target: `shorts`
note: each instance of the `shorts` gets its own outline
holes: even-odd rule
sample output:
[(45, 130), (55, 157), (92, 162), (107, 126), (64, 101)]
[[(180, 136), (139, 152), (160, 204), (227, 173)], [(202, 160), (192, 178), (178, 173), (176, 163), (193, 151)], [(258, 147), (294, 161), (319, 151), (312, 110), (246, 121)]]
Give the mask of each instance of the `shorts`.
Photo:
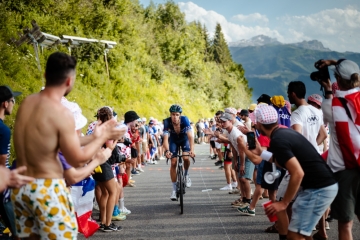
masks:
[(190, 152), (190, 144), (188, 139), (186, 135), (184, 138), (180, 138), (180, 139), (174, 137), (170, 137), (169, 140), (169, 150), (172, 154), (173, 156), (177, 156), (178, 154), (179, 148), (181, 147), (182, 152)]
[(221, 149), (221, 143), (215, 142), (215, 148), (217, 149)]
[(211, 148), (215, 148), (215, 143), (212, 139), (210, 142)]
[(263, 161), (258, 165), (257, 173), (256, 184), (261, 185), (262, 181), (263, 168), (266, 161), (265, 160), (261, 160)]
[(232, 164), (232, 158), (229, 157), (229, 153), (231, 153), (231, 150), (230, 149), (226, 149), (224, 153), (224, 164)]
[(146, 141), (145, 142), (143, 141), (141, 145), (142, 150), (142, 154), (146, 154), (147, 153), (147, 149), (148, 145)]
[(160, 148), (163, 144), (163, 138), (161, 135), (158, 139), (159, 143), (159, 146)]
[(200, 137), (204, 137), (205, 136), (204, 132), (200, 132)]
[(33, 236), (37, 236), (43, 239), (76, 239), (78, 232), (77, 222), (72, 201), (68, 190), (65, 183), (64, 179), (36, 179), (31, 183), (29, 183), (17, 189), (13, 189), (11, 197), (15, 213), (15, 220), (18, 237), (25, 238)]
[(97, 173), (93, 174), (94, 181), (95, 180), (99, 182), (105, 182), (111, 180), (113, 178), (114, 178), (113, 170), (111, 166), (108, 162), (103, 163), (105, 164), (100, 165), (102, 172), (103, 173)]
[(294, 203), (292, 207), (292, 216), (291, 220), (289, 224), (288, 230), (297, 233), (307, 236), (311, 235), (314, 228), (326, 210), (330, 205), (334, 199), (337, 194), (338, 190), (338, 184), (336, 183), (325, 188), (315, 189), (310, 189), (300, 190), (297, 198)]
[(347, 169), (334, 173), (334, 176), (339, 185), (339, 190), (337, 195), (334, 201), (331, 206), (331, 216), (339, 221), (344, 222), (348, 222), (354, 219), (355, 215), (360, 216), (360, 172), (355, 169)]
[(131, 150), (131, 158), (133, 159), (138, 157), (138, 153), (137, 149), (136, 149), (132, 147)]
[[(285, 194), (287, 190), (290, 179), (290, 176), (288, 172), (286, 172), (279, 185), (277, 193), (276, 198), (277, 201), (281, 201), (285, 195)], [(298, 193), (299, 192), (297, 192), (292, 200), (292, 202), (296, 200)]]
[(255, 166), (246, 156), (245, 158), (245, 174), (243, 175), (241, 175), (239, 171), (239, 178), (244, 178), (250, 180), (252, 179)]
[(142, 149), (142, 142), (140, 141), (138, 145), (139, 147), (138, 151), (138, 155), (139, 155), (143, 154)]

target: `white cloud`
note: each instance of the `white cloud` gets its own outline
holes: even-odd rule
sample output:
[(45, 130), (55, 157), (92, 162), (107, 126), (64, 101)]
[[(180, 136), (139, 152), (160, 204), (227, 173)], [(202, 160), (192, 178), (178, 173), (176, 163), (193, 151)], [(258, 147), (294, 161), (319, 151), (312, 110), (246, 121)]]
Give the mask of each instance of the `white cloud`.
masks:
[(269, 21), (269, 20), (266, 16), (259, 13), (255, 13), (247, 15), (239, 14), (232, 17), (233, 20), (238, 21), (242, 23), (255, 23), (264, 24), (266, 25)]
[(228, 21), (223, 15), (219, 14), (214, 11), (208, 11), (195, 4), (191, 2), (179, 2), (179, 6), (181, 10), (185, 13), (187, 21), (198, 21), (206, 26), (211, 36), (213, 35), (215, 28), (217, 23), (220, 23), (223, 32), (227, 41), (230, 42), (237, 41), (243, 39), (247, 39), (260, 34), (275, 38), (282, 38), (278, 31), (271, 29), (267, 27), (257, 26), (252, 27), (236, 24)]
[(277, 20), (283, 24), (280, 31), (283, 32), (286, 28), (286, 36), (284, 40), (288, 42), (315, 39), (320, 41), (327, 47), (333, 50), (342, 51), (351, 51), (360, 52), (360, 48), (358, 43), (360, 38), (360, 12), (352, 7), (348, 7), (344, 9), (330, 9), (321, 11), (317, 13), (306, 16), (283, 16)]
[(277, 39), (281, 42), (287, 43), (300, 42), (304, 40), (320, 40), (324, 45), (332, 50), (343, 52), (348, 51), (360, 52), (360, 44), (358, 44), (360, 37), (360, 11), (350, 6), (344, 9), (327, 9), (314, 14), (301, 16), (283, 16), (276, 19), (268, 19), (267, 16), (257, 13), (246, 15), (239, 14), (231, 18), (233, 22), (229, 21), (222, 15), (214, 11), (207, 10), (191, 2), (180, 2), (179, 7), (186, 15), (186, 20), (190, 22), (193, 21), (198, 21), (205, 25), (212, 37), (217, 22), (221, 24), (223, 32), (227, 41), (230, 42), (238, 41), (242, 39), (248, 39), (257, 35), (265, 35)]

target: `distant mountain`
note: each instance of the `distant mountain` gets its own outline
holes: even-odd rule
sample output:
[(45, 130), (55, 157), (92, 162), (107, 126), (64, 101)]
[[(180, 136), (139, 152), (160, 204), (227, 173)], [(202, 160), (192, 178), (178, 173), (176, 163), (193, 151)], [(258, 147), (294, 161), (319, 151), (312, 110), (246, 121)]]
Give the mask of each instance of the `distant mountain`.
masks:
[(241, 63), (245, 71), (245, 75), (249, 83), (249, 86), (253, 88), (253, 100), (257, 99), (262, 93), (266, 93), (271, 96), (276, 95), (282, 95), (287, 99), (287, 86), (290, 81), (299, 80), (304, 82), (307, 88), (307, 96), (314, 93), (321, 93), (319, 83), (311, 81), (309, 76), (311, 72), (318, 71), (314, 67), (314, 63), (320, 59), (337, 59), (344, 58), (352, 60), (356, 62), (360, 65), (360, 53), (354, 53), (350, 52), (340, 53), (324, 48), (320, 41), (314, 41), (291, 44), (271, 44), (276, 42), (274, 39), (270, 40), (262, 36), (263, 42), (270, 42), (270, 44), (254, 45), (261, 41), (255, 41), (252, 46), (248, 41), (249, 46), (229, 44), (230, 51), (235, 62)]
[(274, 45), (278, 45), (282, 44), (275, 38), (271, 38), (267, 36), (263, 35), (259, 35), (247, 40), (244, 39), (236, 42), (231, 42), (228, 44), (230, 48), (231, 47), (244, 47), (255, 46)]
[(305, 41), (300, 42), (296, 43), (286, 44), (279, 42), (276, 38), (272, 38), (264, 35), (260, 35), (253, 37), (250, 39), (245, 40), (245, 39), (235, 42), (231, 42), (227, 45), (230, 47), (246, 47), (255, 46), (276, 45), (286, 45), (295, 46), (301, 48), (314, 50), (323, 51), (332, 51), (328, 48), (325, 48), (321, 42), (317, 40)]

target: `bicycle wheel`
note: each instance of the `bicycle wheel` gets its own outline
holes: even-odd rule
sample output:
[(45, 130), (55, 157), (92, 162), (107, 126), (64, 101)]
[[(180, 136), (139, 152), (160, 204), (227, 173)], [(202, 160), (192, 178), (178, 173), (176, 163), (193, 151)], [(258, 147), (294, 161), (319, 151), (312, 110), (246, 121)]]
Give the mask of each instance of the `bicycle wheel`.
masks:
[(178, 175), (177, 173), (178, 179), (178, 186), (180, 202), (181, 212), (182, 215), (183, 213), (183, 202), (184, 186), (183, 171), (182, 166), (178, 166)]

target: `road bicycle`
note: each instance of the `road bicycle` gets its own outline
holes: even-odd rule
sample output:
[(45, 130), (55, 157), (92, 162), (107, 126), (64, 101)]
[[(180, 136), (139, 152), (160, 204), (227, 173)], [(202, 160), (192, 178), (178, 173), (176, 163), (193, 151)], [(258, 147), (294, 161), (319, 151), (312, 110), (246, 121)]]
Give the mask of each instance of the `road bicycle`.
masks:
[[(176, 182), (177, 187), (176, 196), (177, 194), (177, 199), (180, 199), (181, 214), (183, 214), (183, 196), (185, 193), (185, 189), (186, 185), (184, 173), (183, 164), (183, 157), (187, 157), (188, 156), (193, 160), (193, 164), (195, 163), (195, 159), (189, 155), (180, 155), (180, 154), (176, 156), (178, 158), (177, 163), (177, 184)], [(167, 159), (167, 165), (169, 159)]]

